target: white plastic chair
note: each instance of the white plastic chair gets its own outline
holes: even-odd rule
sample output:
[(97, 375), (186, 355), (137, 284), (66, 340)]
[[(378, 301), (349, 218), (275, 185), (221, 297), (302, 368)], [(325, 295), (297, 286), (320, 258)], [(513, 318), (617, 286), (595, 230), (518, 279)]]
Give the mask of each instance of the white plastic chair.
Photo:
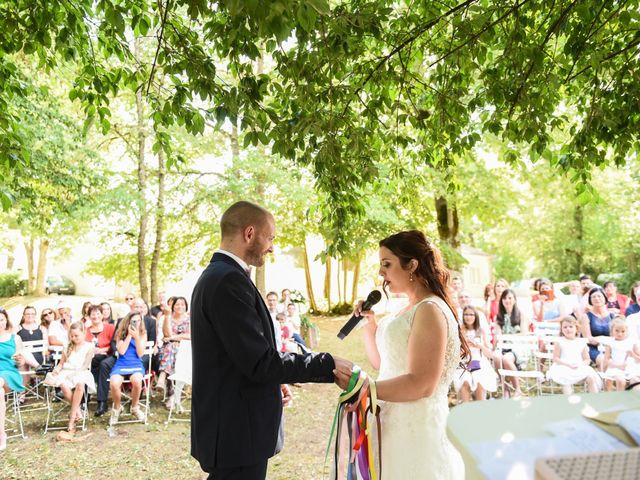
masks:
[[(190, 410), (183, 410), (181, 402), (182, 392), (185, 385), (192, 385), (192, 367), (191, 344), (191, 340), (181, 340), (176, 357), (175, 368), (174, 373), (167, 378), (173, 382), (173, 400), (170, 404), (169, 413), (167, 423), (171, 422), (174, 410), (177, 410), (177, 413), (190, 413)], [(176, 421), (189, 421), (189, 419), (185, 419), (173, 418)]]
[[(498, 371), (501, 381), (502, 396), (504, 397), (506, 392), (506, 386), (505, 377), (516, 377), (521, 380), (521, 390), (527, 393), (535, 391), (539, 396), (541, 393), (541, 388), (545, 378), (544, 374), (540, 371), (536, 369), (535, 360), (535, 354), (538, 350), (538, 341), (537, 337), (530, 335), (496, 335), (497, 343), (496, 350), (511, 349), (515, 354), (519, 361), (520, 370), (515, 370), (505, 369), (502, 363), (499, 366)], [(533, 380), (530, 384), (529, 380)]]

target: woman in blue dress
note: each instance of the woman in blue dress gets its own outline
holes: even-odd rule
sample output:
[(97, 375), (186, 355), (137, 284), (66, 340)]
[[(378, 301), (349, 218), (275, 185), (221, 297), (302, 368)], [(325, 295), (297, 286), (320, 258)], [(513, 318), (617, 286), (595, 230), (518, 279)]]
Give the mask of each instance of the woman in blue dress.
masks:
[(115, 334), (118, 357), (110, 375), (110, 389), (113, 400), (113, 408), (110, 421), (112, 425), (116, 423), (122, 411), (121, 398), (121, 387), (125, 377), (129, 377), (131, 385), (131, 414), (141, 421), (145, 421), (145, 415), (138, 405), (142, 389), (142, 383), (145, 372), (142, 360), (146, 343), (146, 332), (143, 319), (138, 312), (130, 312), (120, 322)]
[(599, 371), (604, 371), (604, 353), (599, 350), (599, 345), (605, 345), (610, 335), (610, 324), (614, 316), (608, 311), (606, 303), (606, 292), (600, 287), (593, 287), (588, 294), (588, 303), (590, 307), (583, 318), (582, 323), (582, 336), (588, 340), (589, 354), (591, 361), (595, 363)]
[(13, 334), (12, 325), (5, 309), (0, 308), (0, 450), (6, 449), (7, 441), (7, 436), (5, 430), (6, 407), (5, 394), (12, 390), (20, 392), (24, 390), (22, 379), (16, 363), (25, 363), (21, 353), (22, 347), (22, 343), (21, 338)]

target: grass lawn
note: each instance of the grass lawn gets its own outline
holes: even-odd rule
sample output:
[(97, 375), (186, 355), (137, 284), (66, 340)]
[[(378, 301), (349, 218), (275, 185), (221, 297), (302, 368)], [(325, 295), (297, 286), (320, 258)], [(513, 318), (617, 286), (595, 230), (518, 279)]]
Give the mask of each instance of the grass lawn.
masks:
[[(55, 432), (43, 435), (45, 412), (34, 412), (25, 416), (27, 439), (10, 439), (7, 450), (0, 454), (0, 479), (95, 479), (116, 478), (155, 479), (202, 479), (206, 477), (195, 460), (189, 456), (189, 423), (165, 424), (168, 412), (157, 398), (152, 405), (149, 425), (134, 424), (118, 426), (116, 437), (109, 437), (107, 433), (108, 414), (98, 420), (93, 416), (94, 404), (90, 405), (91, 412), (88, 423), (88, 437), (77, 443), (60, 443), (55, 440)], [(335, 385), (318, 385), (306, 384), (301, 388), (293, 388), (294, 403), (285, 410), (285, 450), (269, 462), (268, 479), (322, 479), (324, 457), (339, 390)], [(314, 318), (321, 331), (320, 345), (318, 349), (351, 359), (371, 373), (371, 368), (366, 359), (360, 332), (355, 332), (341, 342), (335, 336), (346, 318)]]

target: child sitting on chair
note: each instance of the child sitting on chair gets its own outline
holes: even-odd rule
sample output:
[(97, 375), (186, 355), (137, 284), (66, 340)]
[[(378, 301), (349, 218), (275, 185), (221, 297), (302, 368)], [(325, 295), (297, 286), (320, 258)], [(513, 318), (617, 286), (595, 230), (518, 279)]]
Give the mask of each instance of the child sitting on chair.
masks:
[(82, 418), (80, 406), (86, 389), (87, 393), (96, 393), (95, 382), (90, 370), (91, 361), (94, 355), (94, 349), (93, 344), (85, 341), (84, 325), (80, 322), (74, 322), (69, 329), (69, 344), (63, 352), (58, 365), (45, 377), (45, 384), (60, 388), (65, 398), (71, 405), (69, 417), (68, 431), (74, 434), (76, 421)]
[(595, 370), (589, 366), (590, 360), (586, 338), (577, 338), (578, 328), (577, 320), (571, 316), (561, 318), (560, 325), (560, 338), (554, 343), (553, 362), (547, 373), (548, 378), (561, 385), (564, 394), (571, 394), (573, 385), (586, 380), (588, 392), (594, 393), (599, 391), (601, 382)]
[(605, 347), (605, 351), (604, 364), (606, 368), (605, 374), (607, 391), (613, 390), (614, 381), (617, 390), (622, 391), (625, 389), (627, 382), (631, 375), (632, 366), (640, 354), (639, 348), (632, 339), (627, 338), (627, 326), (624, 317), (617, 316), (611, 321), (610, 328), (611, 334), (614, 338)]
[(139, 408), (139, 402), (142, 390), (142, 383), (145, 372), (142, 360), (147, 338), (143, 319), (139, 313), (130, 311), (120, 322), (114, 336), (116, 340), (116, 348), (119, 355), (110, 375), (110, 390), (113, 400), (113, 409), (111, 415), (110, 424), (113, 425), (117, 422), (122, 411), (121, 398), (122, 394), (121, 387), (124, 380), (128, 375), (131, 386), (131, 414), (141, 421), (145, 421), (145, 413)]

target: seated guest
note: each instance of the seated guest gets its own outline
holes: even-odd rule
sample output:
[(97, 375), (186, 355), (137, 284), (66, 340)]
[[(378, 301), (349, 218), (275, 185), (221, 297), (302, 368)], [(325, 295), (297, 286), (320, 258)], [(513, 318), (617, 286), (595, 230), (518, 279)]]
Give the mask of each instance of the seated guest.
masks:
[(581, 307), (582, 292), (580, 284), (578, 280), (574, 280), (567, 283), (569, 290), (569, 295), (565, 295), (563, 301), (564, 301), (565, 309), (569, 315), (573, 315), (578, 320), (583, 314)]
[(488, 301), (485, 311), (488, 312), (489, 320), (491, 326), (495, 321), (499, 308), (500, 299), (504, 290), (509, 289), (509, 283), (504, 279), (499, 279), (494, 283), (493, 295)]
[[(42, 341), (47, 338), (47, 330), (36, 322), (36, 309), (30, 305), (24, 308), (20, 324), (20, 328), (17, 333), (23, 342)], [(36, 368), (44, 362), (43, 350), (31, 352), (23, 352), (25, 362), (22, 368), (25, 371)], [(31, 375), (23, 374), (23, 383), (26, 387), (31, 380)]]
[(6, 409), (5, 394), (11, 391), (23, 392), (24, 388), (21, 376), (18, 370), (16, 363), (21, 364), (20, 352), (22, 351), (22, 343), (21, 338), (12, 333), (13, 328), (6, 310), (0, 307), (0, 451), (6, 449), (7, 441), (7, 436), (5, 430), (5, 419)]
[(590, 360), (594, 363), (599, 371), (604, 371), (604, 354), (598, 350), (598, 345), (603, 345), (610, 339), (610, 324), (614, 316), (608, 310), (606, 306), (606, 294), (602, 288), (598, 287), (593, 287), (588, 294), (588, 303), (589, 309), (586, 309), (586, 313), (582, 319), (582, 335), (588, 340)]
[(558, 322), (567, 315), (566, 309), (564, 304), (556, 294), (553, 284), (549, 279), (542, 279), (539, 283), (539, 296), (537, 301), (533, 302), (534, 319), (537, 321), (554, 322)]
[(640, 281), (636, 281), (631, 286), (629, 298), (630, 298), (630, 302), (625, 312), (625, 316), (629, 317), (628, 316), (633, 314), (640, 313)]
[(298, 353), (299, 352), (297, 343), (295, 341), (292, 336), (292, 327), (290, 323), (287, 319), (287, 316), (283, 313), (277, 313), (276, 318), (279, 324), (279, 330), (281, 334), (279, 341), (275, 343), (280, 345), (279, 351), (284, 352)]
[(128, 378), (131, 384), (131, 414), (141, 421), (145, 421), (145, 414), (139, 407), (139, 403), (145, 371), (142, 360), (147, 337), (143, 319), (138, 312), (130, 312), (120, 321), (115, 334), (116, 348), (119, 355), (111, 372), (110, 379), (110, 389), (113, 401), (113, 408), (110, 421), (112, 425), (117, 422), (122, 411), (121, 398), (121, 389), (123, 381)]
[(82, 321), (84, 326), (87, 327), (89, 326), (90, 322), (88, 311), (88, 308), (92, 305), (92, 301), (87, 301), (85, 302), (84, 302), (82, 307), (81, 310)]
[(462, 308), (462, 333), (466, 337), (471, 353), (471, 360), (466, 369), (458, 368), (453, 378), (454, 388), (459, 395), (462, 403), (472, 400), (474, 396), (476, 400), (485, 400), (487, 391), (492, 392), (497, 391), (497, 375), (490, 362), (493, 354), (487, 333), (481, 326), (479, 313), (473, 306), (467, 305)]
[(631, 374), (631, 370), (636, 370), (635, 365), (636, 359), (640, 358), (640, 350), (637, 344), (632, 340), (628, 338), (627, 327), (624, 318), (620, 316), (616, 316), (610, 323), (611, 334), (613, 338), (605, 347), (604, 359), (606, 386), (606, 391), (612, 391), (614, 384), (618, 391), (624, 391)]
[(472, 299), (469, 291), (463, 289), (459, 291), (458, 296), (458, 318), (459, 322), (462, 322), (463, 312), (464, 307), (471, 306), (473, 307), (475, 312), (478, 314), (480, 321), (480, 326), (485, 333), (490, 334), (490, 329), (485, 314), (476, 307), (471, 304)]
[(295, 304), (291, 303), (286, 307), (287, 320), (290, 324), (292, 328), (292, 332), (291, 333), (294, 340), (299, 344), (303, 346), (307, 346), (304, 341), (300, 334), (301, 320), (300, 316), (298, 314)]
[(606, 300), (607, 310), (614, 315), (620, 314), (624, 315), (629, 304), (629, 297), (618, 292), (617, 290), (617, 286), (614, 281), (606, 281), (603, 286), (606, 296)]
[[(94, 415), (98, 417), (105, 414), (107, 410), (107, 403), (109, 391), (109, 379), (113, 368), (116, 362), (117, 342), (115, 333), (112, 337), (110, 348), (111, 355), (100, 362), (98, 375), (97, 396), (97, 407)], [(154, 349), (156, 344), (156, 324), (154, 319), (149, 316), (144, 316), (143, 322), (148, 339), (154, 342)], [(147, 310), (146, 304), (143, 299), (134, 299), (131, 302), (130, 307), (134, 308), (133, 312), (137, 313), (142, 316)], [(145, 372), (149, 365), (149, 362), (154, 360), (145, 355), (142, 358)], [(123, 319), (119, 319), (115, 325), (116, 333)]]
[[(502, 335), (527, 334), (529, 330), (529, 322), (517, 305), (517, 299), (514, 291), (510, 289), (505, 289), (502, 293), (499, 302), (499, 308), (496, 317), (496, 335)], [(494, 364), (497, 369), (518, 370), (518, 359), (515, 351), (509, 348), (494, 351)], [(522, 395), (519, 377), (505, 377), (510, 380), (514, 389), (514, 398), (518, 398)]]
[(94, 378), (89, 369), (94, 355), (94, 348), (92, 343), (85, 341), (84, 327), (82, 322), (74, 322), (69, 329), (69, 344), (63, 352), (60, 360), (53, 371), (49, 373), (45, 379), (45, 383), (60, 388), (65, 398), (71, 405), (69, 417), (68, 431), (71, 433), (75, 432), (75, 422), (83, 417), (80, 406), (85, 392), (92, 393), (96, 392)]
[(188, 314), (188, 304), (186, 298), (182, 297), (175, 297), (171, 309), (171, 314), (165, 317), (163, 328), (163, 339), (164, 343), (162, 348), (159, 368), (160, 372), (157, 387), (164, 390), (166, 382), (166, 377), (174, 373), (176, 356), (179, 346), (181, 340), (190, 340), (190, 320)]
[(115, 324), (115, 319), (113, 316), (113, 312), (111, 306), (108, 302), (103, 302), (99, 304), (103, 315), (103, 322), (107, 324)]
[(111, 349), (111, 343), (114, 335), (115, 329), (114, 325), (104, 322), (101, 306), (92, 304), (87, 309), (88, 316), (91, 323), (86, 329), (85, 340), (93, 344), (94, 350), (94, 354), (91, 363), (91, 372), (96, 383), (98, 383), (101, 363), (107, 360), (114, 353)]
[(71, 310), (66, 304), (60, 304), (58, 307), (59, 319), (52, 321), (48, 330), (48, 344), (51, 346), (58, 346), (65, 347), (68, 342), (68, 331), (71, 324)]
[(46, 330), (46, 334), (44, 338), (48, 338), (48, 330), (52, 321), (55, 320), (55, 313), (53, 309), (49, 308), (45, 308), (41, 313), (40, 320), (40, 326)]
[(586, 338), (578, 338), (578, 321), (572, 316), (568, 316), (561, 319), (560, 332), (560, 338), (554, 343), (554, 352), (553, 363), (547, 374), (548, 378), (561, 385), (564, 394), (571, 394), (573, 385), (585, 380), (589, 392), (594, 393), (599, 391), (601, 382), (596, 372), (590, 366), (590, 361)]

